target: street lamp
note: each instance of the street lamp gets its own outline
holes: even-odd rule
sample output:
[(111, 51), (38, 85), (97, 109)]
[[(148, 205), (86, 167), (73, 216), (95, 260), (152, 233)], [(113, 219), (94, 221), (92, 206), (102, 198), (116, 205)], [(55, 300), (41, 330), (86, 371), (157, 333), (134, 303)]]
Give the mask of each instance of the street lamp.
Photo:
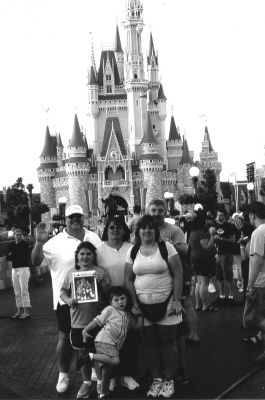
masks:
[(250, 182), (247, 184), (248, 196), (249, 203), (252, 203), (253, 199), (253, 195), (255, 186), (253, 182)]
[(67, 197), (65, 196), (63, 196), (58, 199), (59, 206), (59, 210), (62, 220), (63, 225), (65, 225), (65, 210), (67, 201)]
[(195, 203), (197, 199), (197, 186), (199, 178), (198, 177), (200, 173), (199, 167), (193, 166), (189, 169), (189, 175), (191, 176), (193, 185), (194, 187), (194, 199)]
[(173, 204), (171, 202), (172, 200), (170, 199), (174, 199), (174, 194), (169, 192), (165, 192), (164, 194), (164, 198), (166, 202), (167, 206), (167, 211), (169, 211), (170, 212), (173, 207), (169, 205)]
[(33, 233), (33, 228), (32, 211), (32, 192), (33, 188), (34, 188), (32, 184), (28, 184), (26, 187), (27, 191), (28, 189), (29, 196), (28, 194), (29, 210), (29, 224), (30, 234), (32, 237)]

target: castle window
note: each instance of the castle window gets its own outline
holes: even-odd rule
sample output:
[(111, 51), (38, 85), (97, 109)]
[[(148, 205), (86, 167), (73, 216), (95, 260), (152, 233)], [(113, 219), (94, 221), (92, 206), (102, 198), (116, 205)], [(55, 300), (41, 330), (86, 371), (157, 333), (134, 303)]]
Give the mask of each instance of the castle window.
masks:
[(138, 75), (136, 74), (134, 74), (134, 79), (138, 79)]
[(155, 129), (155, 125), (153, 125), (153, 129)]
[(138, 100), (136, 100), (136, 105), (138, 108)]
[(111, 80), (111, 75), (107, 74), (106, 76), (106, 80)]
[(112, 93), (112, 86), (111, 85), (107, 85), (107, 87), (106, 85), (107, 93)]

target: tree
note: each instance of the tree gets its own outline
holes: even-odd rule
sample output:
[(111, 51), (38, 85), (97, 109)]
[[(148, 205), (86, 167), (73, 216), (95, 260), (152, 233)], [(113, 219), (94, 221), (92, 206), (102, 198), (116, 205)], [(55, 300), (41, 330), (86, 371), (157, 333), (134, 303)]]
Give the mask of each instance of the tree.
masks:
[(215, 211), (217, 207), (218, 201), (218, 195), (216, 189), (216, 181), (217, 183), (216, 176), (214, 170), (208, 169), (204, 172), (203, 176), (203, 180), (200, 181), (197, 187), (196, 194), (197, 202), (203, 205), (206, 210)]
[[(29, 205), (28, 194), (25, 189), (25, 185), (23, 184), (23, 180), (20, 176), (13, 185), (7, 189), (7, 212), (8, 218), (6, 222), (10, 227), (13, 226), (23, 228), (27, 227), (29, 224)], [(41, 214), (49, 211), (49, 207), (46, 204), (38, 202), (33, 202), (32, 207), (32, 219), (34, 223), (39, 223), (41, 220)], [(27, 187), (33, 187), (30, 183)]]

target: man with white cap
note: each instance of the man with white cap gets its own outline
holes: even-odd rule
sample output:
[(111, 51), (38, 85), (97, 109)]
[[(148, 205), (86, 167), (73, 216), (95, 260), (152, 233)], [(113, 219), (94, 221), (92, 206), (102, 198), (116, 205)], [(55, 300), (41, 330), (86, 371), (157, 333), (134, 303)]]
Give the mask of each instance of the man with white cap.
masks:
[(34, 266), (38, 266), (43, 262), (50, 267), (52, 281), (54, 310), (56, 310), (56, 315), (58, 323), (59, 335), (56, 352), (59, 371), (59, 379), (55, 389), (60, 393), (67, 391), (69, 384), (69, 370), (72, 352), (72, 348), (69, 339), (69, 334), (71, 326), (70, 313), (69, 306), (64, 303), (60, 298), (60, 290), (67, 272), (75, 265), (75, 251), (78, 245), (83, 241), (90, 241), (97, 249), (100, 245), (101, 241), (97, 234), (88, 230), (83, 227), (84, 219), (83, 209), (78, 205), (72, 205), (66, 208), (65, 217), (66, 215), (66, 227), (62, 232), (48, 240), (48, 236), (49, 232), (46, 228), (45, 224), (41, 223), (36, 227), (36, 242), (32, 252), (32, 262)]

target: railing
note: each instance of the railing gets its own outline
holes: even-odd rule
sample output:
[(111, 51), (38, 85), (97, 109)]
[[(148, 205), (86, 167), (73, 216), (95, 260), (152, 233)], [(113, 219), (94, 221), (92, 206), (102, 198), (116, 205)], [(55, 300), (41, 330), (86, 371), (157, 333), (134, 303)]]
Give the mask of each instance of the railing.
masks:
[(125, 186), (129, 184), (128, 183), (127, 180), (110, 180), (112, 181), (105, 180), (103, 183), (103, 187), (121, 186)]

